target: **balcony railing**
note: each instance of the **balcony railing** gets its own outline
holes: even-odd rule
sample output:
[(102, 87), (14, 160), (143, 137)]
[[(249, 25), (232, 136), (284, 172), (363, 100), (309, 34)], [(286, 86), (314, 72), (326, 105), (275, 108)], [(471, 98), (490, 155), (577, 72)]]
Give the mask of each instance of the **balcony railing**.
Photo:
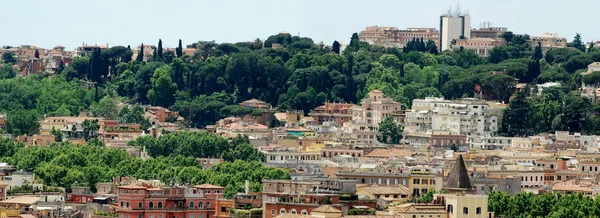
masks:
[(165, 210), (172, 211), (184, 211), (188, 208), (184, 207), (174, 207), (172, 208), (168, 208)]

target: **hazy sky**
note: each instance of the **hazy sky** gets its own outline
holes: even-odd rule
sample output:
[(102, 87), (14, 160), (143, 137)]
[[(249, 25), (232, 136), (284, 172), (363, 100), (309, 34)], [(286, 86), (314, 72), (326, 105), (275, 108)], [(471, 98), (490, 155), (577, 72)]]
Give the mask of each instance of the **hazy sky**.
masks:
[[(15, 46), (28, 44), (49, 48), (59, 45), (72, 49), (84, 43), (89, 44), (127, 45), (156, 44), (160, 37), (165, 47), (175, 47), (179, 38), (183, 40), (184, 45), (201, 40), (215, 40), (219, 42), (251, 41), (257, 38), (265, 39), (269, 36), (284, 31), (297, 35), (310, 37), (316, 42), (322, 41), (326, 44), (331, 44), (334, 39), (347, 44), (352, 33), (360, 31), (370, 25), (405, 27), (430, 27), (439, 28), (439, 16), (451, 7), (455, 7), (457, 0), (270, 0), (117, 0), (1, 0), (0, 5), (0, 45), (10, 45)], [(473, 29), (486, 20), (497, 26), (504, 26), (516, 33), (527, 33), (531, 35), (540, 35), (545, 32), (553, 32), (571, 40), (577, 31), (581, 33), (585, 41), (600, 40), (600, 32), (594, 24), (597, 18), (593, 14), (596, 8), (600, 8), (600, 0), (504, 0), (500, 1), (484, 0), (460, 0), (461, 8), (470, 11)]]

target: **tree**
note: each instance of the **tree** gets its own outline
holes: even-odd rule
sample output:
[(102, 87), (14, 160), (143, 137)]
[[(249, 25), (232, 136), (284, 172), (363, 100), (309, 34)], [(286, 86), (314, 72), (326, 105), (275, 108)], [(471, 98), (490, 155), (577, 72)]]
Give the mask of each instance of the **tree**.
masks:
[(158, 106), (168, 107), (172, 105), (175, 101), (174, 96), (177, 89), (177, 84), (172, 81), (172, 68), (168, 64), (155, 70), (154, 74), (151, 79), (152, 89), (148, 92), (147, 96), (151, 103)]
[(97, 103), (93, 103), (90, 108), (92, 114), (97, 117), (102, 117), (110, 120), (114, 120), (117, 116), (118, 112), (118, 110), (117, 106), (118, 102), (115, 98), (109, 96), (105, 96)]
[(428, 40), (426, 45), (426, 49), (428, 53), (435, 54), (437, 55), (438, 54), (438, 50), (437, 46), (433, 40)]
[(334, 41), (332, 47), (332, 51), (336, 54), (340, 54), (340, 43), (338, 41)]
[(65, 66), (63, 60), (61, 60), (58, 67), (57, 68), (57, 73), (61, 73), (65, 68)]
[(58, 142), (62, 142), (63, 136), (63, 134), (61, 130), (58, 130), (53, 127), (51, 131), (51, 134), (55, 136), (55, 141)]
[(40, 126), (39, 122), (38, 115), (35, 111), (18, 110), (7, 113), (6, 122), (7, 131), (14, 136), (22, 135), (24, 134), (28, 135), (32, 135), (38, 132)]
[(588, 53), (593, 52), (595, 49), (595, 45), (593, 41), (591, 41), (587, 50)]
[(572, 42), (570, 42), (566, 45), (569, 47), (571, 47), (575, 48), (580, 51), (585, 52), (585, 46), (581, 38), (581, 35), (578, 33), (577, 32)]
[(5, 52), (2, 57), (2, 58), (4, 62), (4, 63), (9, 64), (15, 64), (17, 60), (14, 58), (14, 54), (11, 52)]
[(176, 54), (179, 59), (182, 55), (183, 57), (183, 52), (182, 41), (183, 40), (179, 39), (178, 47), (176, 49)]
[(83, 131), (83, 135), (86, 142), (91, 140), (92, 139), (96, 139), (98, 136), (99, 125), (97, 119), (92, 120), (86, 119), (82, 124)]
[(4, 65), (0, 65), (0, 79), (8, 79), (13, 78), (15, 77), (17, 73), (12, 66), (7, 64), (2, 64)]
[(162, 60), (163, 56), (163, 52), (162, 41), (160, 38), (158, 44), (157, 49), (157, 53), (158, 59)]
[(143, 55), (144, 57), (144, 47), (143, 42), (140, 47), (139, 53), (137, 55), (136, 60), (141, 63), (141, 61), (142, 63), (144, 59)]
[(382, 143), (399, 144), (403, 137), (403, 126), (400, 124), (395, 124), (391, 116), (389, 116), (379, 124), (379, 132), (381, 135), (376, 137), (378, 137), (378, 141)]
[(516, 98), (513, 99), (505, 110), (502, 117), (502, 121), (500, 129), (500, 132), (510, 137), (521, 136), (528, 136), (533, 134), (533, 120), (531, 120), (531, 114), (532, 108), (530, 104), (527, 100), (525, 94), (521, 92), (517, 94)]
[(538, 45), (535, 49), (535, 50), (534, 54), (532, 58), (536, 61), (538, 61), (542, 59), (543, 58), (542, 47), (541, 41), (538, 41)]
[(36, 49), (34, 55), (35, 58), (39, 59), (40, 57), (39, 51)]

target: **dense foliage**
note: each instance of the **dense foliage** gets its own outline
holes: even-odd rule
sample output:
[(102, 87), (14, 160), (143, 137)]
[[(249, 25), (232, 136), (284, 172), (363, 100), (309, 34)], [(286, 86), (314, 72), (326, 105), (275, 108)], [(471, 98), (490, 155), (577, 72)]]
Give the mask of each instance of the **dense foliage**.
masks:
[[(554, 90), (551, 98), (528, 94), (522, 102), (529, 102), (532, 107), (543, 106), (547, 103), (556, 108), (545, 108), (547, 114), (533, 114), (531, 119), (545, 117), (545, 122), (535, 122), (535, 127), (522, 124), (506, 124), (528, 129), (526, 134), (554, 130), (596, 132), (595, 121), (587, 121), (577, 124), (566, 118), (593, 117), (592, 110), (584, 110), (578, 114), (566, 114), (571, 107), (564, 102), (582, 103), (575, 98), (582, 81), (587, 84), (600, 84), (600, 76), (596, 73), (583, 77), (579, 74), (591, 63), (600, 60), (600, 50), (593, 47), (584, 49), (579, 35), (565, 48), (543, 49), (540, 43), (531, 43), (529, 36), (507, 32), (502, 35), (509, 45), (495, 47), (485, 59), (472, 51), (461, 48), (438, 53), (433, 42), (414, 39), (403, 49), (382, 47), (359, 41), (357, 33), (353, 34), (347, 48), (341, 52), (339, 41), (329, 46), (314, 42), (310, 38), (294, 36), (284, 33), (271, 36), (263, 42), (258, 39), (252, 42), (228, 43), (219, 44), (212, 41), (200, 41), (189, 46), (198, 50), (192, 55), (183, 55), (181, 41), (175, 52), (161, 52), (162, 40), (152, 55), (144, 56), (143, 52), (134, 58), (130, 47), (117, 46), (93, 52), (89, 57), (76, 57), (70, 66), (62, 66), (58, 76), (8, 79), (17, 74), (8, 66), (16, 60), (6, 52), (0, 72), (0, 88), (1, 110), (19, 115), (18, 119), (8, 125), (10, 134), (34, 133), (37, 127), (29, 120), (46, 115), (74, 115), (81, 109), (91, 108), (94, 113), (112, 118), (116, 117), (114, 109), (106, 106), (111, 105), (116, 97), (130, 103), (151, 104), (167, 107), (180, 113), (194, 127), (203, 127), (227, 116), (258, 115), (257, 111), (236, 107), (238, 103), (253, 98), (265, 101), (282, 110), (291, 109), (307, 112), (327, 101), (359, 103), (369, 90), (379, 89), (409, 109), (413, 99), (435, 96), (448, 98), (476, 97), (509, 103), (516, 89), (515, 81), (531, 84), (523, 92), (528, 92), (538, 84), (558, 81), (563, 87), (558, 91)], [(91, 90), (82, 89), (80, 81), (87, 81), (95, 85)], [(505, 135), (514, 135), (518, 128), (503, 128)], [(563, 116), (554, 122), (553, 114)]]
[(289, 173), (280, 169), (263, 167), (259, 161), (248, 162), (237, 160), (216, 165), (209, 169), (202, 169), (199, 161), (194, 157), (181, 155), (165, 157), (161, 156), (144, 160), (130, 156), (127, 152), (117, 149), (107, 148), (92, 144), (84, 145), (75, 145), (67, 143), (54, 144), (48, 147), (42, 147), (34, 146), (24, 147), (22, 143), (18, 143), (8, 139), (0, 138), (0, 156), (1, 160), (9, 163), (18, 169), (34, 172), (37, 178), (42, 180), (44, 184), (59, 187), (65, 187), (69, 190), (74, 185), (90, 185), (94, 191), (96, 182), (112, 182), (114, 177), (125, 176), (133, 176), (140, 179), (158, 179), (168, 184), (196, 184), (209, 183), (226, 187), (226, 196), (230, 197), (235, 193), (242, 191), (244, 180), (250, 180), (252, 191), (261, 191), (261, 179), (289, 179)]
[(532, 217), (567, 218), (577, 218), (600, 217), (600, 196), (595, 199), (578, 194), (566, 195), (545, 193), (540, 195), (526, 192), (522, 192), (511, 196), (503, 192), (493, 192), (488, 195), (489, 211), (493, 211), (497, 217), (525, 218)]
[(181, 131), (160, 136), (158, 139), (151, 136), (144, 136), (128, 143), (134, 147), (145, 148), (148, 153), (153, 157), (162, 156), (177, 156), (181, 155), (202, 158), (222, 158), (228, 161), (240, 160), (251, 161), (265, 161), (264, 154), (253, 147), (246, 136), (239, 136), (233, 139), (231, 142), (224, 138), (205, 132), (201, 132)]

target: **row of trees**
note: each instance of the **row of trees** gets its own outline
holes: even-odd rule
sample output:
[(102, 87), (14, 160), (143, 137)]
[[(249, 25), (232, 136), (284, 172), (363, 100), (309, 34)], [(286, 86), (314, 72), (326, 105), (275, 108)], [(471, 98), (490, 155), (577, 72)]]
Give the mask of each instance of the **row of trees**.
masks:
[(262, 188), (260, 184), (262, 179), (289, 179), (289, 173), (280, 169), (263, 167), (259, 161), (246, 161), (238, 160), (238, 156), (233, 155), (230, 162), (221, 163), (209, 169), (202, 169), (200, 164), (196, 157), (179, 155), (172, 155), (167, 157), (161, 156), (144, 160), (130, 156), (127, 152), (117, 149), (101, 147), (101, 144), (75, 145), (67, 143), (57, 143), (47, 147), (30, 146), (26, 147), (21, 143), (2, 138), (0, 142), (0, 160), (14, 166), (19, 170), (31, 171), (47, 185), (59, 187), (66, 187), (69, 191), (73, 184), (88, 185), (95, 191), (95, 184), (99, 182), (111, 182), (114, 177), (125, 176), (133, 176), (140, 179), (158, 179), (168, 184), (197, 184), (208, 183), (226, 187), (225, 193), (227, 197), (243, 190), (243, 182), (248, 179), (251, 183), (251, 191), (258, 191)]
[(504, 192), (492, 192), (488, 194), (488, 210), (493, 211), (496, 217), (501, 217), (506, 218), (510, 217), (515, 218), (538, 217), (561, 218), (577, 218), (600, 217), (600, 197), (592, 198), (578, 194), (565, 195), (544, 193), (540, 195), (527, 192), (522, 192), (511, 196)]
[(162, 156), (190, 156), (200, 158), (222, 158), (228, 161), (240, 160), (251, 161), (257, 161), (261, 162), (265, 160), (264, 154), (260, 152), (251, 145), (248, 137), (239, 135), (230, 141), (224, 138), (205, 132), (201, 132), (181, 131), (160, 136), (158, 139), (151, 136), (144, 136), (129, 142), (129, 145), (140, 148), (145, 148), (148, 153), (153, 157)]

